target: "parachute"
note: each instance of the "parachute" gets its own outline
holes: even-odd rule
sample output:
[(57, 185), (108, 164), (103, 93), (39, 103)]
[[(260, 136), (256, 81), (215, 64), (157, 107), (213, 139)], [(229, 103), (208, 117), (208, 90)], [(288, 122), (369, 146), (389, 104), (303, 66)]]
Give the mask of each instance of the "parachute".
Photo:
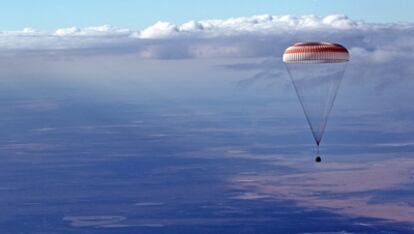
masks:
[(340, 44), (327, 42), (304, 42), (294, 44), (286, 49), (283, 55), (283, 59), (304, 112), (315, 141), (317, 145), (318, 156), (319, 154), (319, 147), (324, 134), (328, 118), (331, 111), (350, 56), (348, 50)]

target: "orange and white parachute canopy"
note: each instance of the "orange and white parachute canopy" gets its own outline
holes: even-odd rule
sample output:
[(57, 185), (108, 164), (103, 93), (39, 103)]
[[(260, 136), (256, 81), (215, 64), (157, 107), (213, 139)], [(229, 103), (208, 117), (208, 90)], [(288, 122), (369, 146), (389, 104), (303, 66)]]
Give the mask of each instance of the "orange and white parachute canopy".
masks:
[(300, 42), (302, 43), (297, 43), (291, 46), (286, 49), (283, 55), (283, 62), (286, 63), (341, 63), (348, 62), (350, 57), (348, 51), (345, 47), (341, 45), (336, 43), (324, 42)]

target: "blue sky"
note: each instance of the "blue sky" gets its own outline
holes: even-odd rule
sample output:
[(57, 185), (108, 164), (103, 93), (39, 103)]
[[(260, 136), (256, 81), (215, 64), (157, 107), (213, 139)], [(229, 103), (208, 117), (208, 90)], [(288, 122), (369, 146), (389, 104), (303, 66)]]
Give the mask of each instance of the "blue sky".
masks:
[(414, 1), (397, 0), (393, 1), (379, 0), (338, 0), (334, 1), (324, 0), (264, 0), (260, 1), (240, 0), (233, 0), (221, 1), (217, 0), (203, 1), (178, 0), (172, 1), (163, 0), (151, 1), (145, 1), (125, 0), (121, 1), (109, 0), (90, 0), (86, 1), (78, 0), (67, 1), (63, 0), (50, 0), (36, 1), (16, 0), (3, 2), (0, 11), (0, 30), (16, 30), (28, 27), (46, 30), (73, 26), (82, 27), (109, 24), (116, 26), (140, 29), (144, 28), (159, 20), (170, 21), (176, 23), (181, 23), (191, 20), (199, 20), (215, 18), (226, 18), (268, 13), (275, 15), (302, 15), (313, 14), (322, 16), (332, 14), (344, 14), (354, 19), (362, 19), (372, 22), (414, 21), (412, 13), (414, 6)]

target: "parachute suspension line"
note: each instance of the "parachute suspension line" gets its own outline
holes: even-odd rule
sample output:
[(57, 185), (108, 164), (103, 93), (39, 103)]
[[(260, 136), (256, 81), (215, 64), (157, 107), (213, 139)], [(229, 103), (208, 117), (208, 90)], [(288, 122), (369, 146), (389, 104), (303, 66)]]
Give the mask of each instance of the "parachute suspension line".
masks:
[(296, 93), (300, 104), (305, 115), (305, 117), (307, 121), (313, 135), (314, 139), (318, 146), (320, 143), (320, 142), (315, 134), (315, 132), (311, 123), (311, 121), (307, 113), (306, 112), (306, 108), (303, 102), (301, 93), (294, 79), (291, 71), (287, 65), (288, 64), (284, 63), (286, 70), (288, 71), (289, 77), (291, 80)]
[(317, 156), (319, 156), (320, 152), (320, 141), (316, 140), (317, 148)]
[[(305, 115), (306, 120), (312, 133), (315, 142), (318, 146), (319, 147), (322, 137), (318, 137), (310, 118), (306, 110), (307, 109), (303, 101), (304, 99), (302, 93), (301, 93), (297, 83), (296, 83), (291, 71), (288, 65), (286, 63), (284, 64), (287, 71), (288, 71), (289, 77), (291, 80), (296, 93), (300, 104)], [(324, 128), (321, 130), (324, 131)]]

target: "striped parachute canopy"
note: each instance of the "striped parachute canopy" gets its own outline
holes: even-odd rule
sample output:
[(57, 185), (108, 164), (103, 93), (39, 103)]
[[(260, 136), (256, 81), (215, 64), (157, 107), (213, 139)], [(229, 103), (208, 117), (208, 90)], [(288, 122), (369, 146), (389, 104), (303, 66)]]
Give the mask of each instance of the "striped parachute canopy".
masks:
[(329, 115), (333, 106), (347, 63), (350, 58), (348, 50), (340, 44), (327, 42), (304, 42), (294, 44), (286, 49), (283, 55), (283, 59), (302, 107), (316, 143), (319, 151), (319, 146), (323, 136)]
[(285, 51), (283, 57), (283, 61), (286, 63), (341, 63), (349, 61), (349, 53), (347, 49), (343, 46), (339, 44), (335, 43), (325, 42), (306, 42), (302, 43), (297, 43), (292, 46), (288, 47)]

